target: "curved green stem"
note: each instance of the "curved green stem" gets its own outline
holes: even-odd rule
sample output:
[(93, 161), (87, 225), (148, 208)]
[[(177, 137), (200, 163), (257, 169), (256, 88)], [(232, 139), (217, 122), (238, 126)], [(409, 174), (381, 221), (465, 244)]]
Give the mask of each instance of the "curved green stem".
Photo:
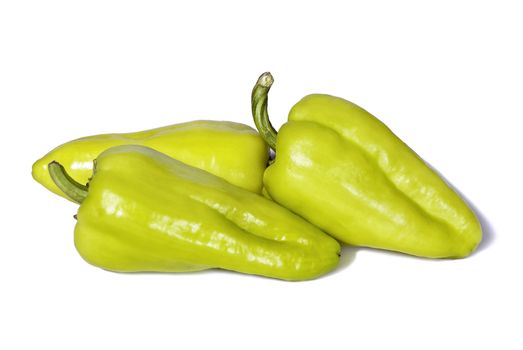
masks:
[(277, 132), (273, 127), (269, 120), (267, 108), (268, 102), (268, 93), (274, 81), (273, 76), (268, 72), (264, 72), (259, 78), (252, 91), (251, 100), (252, 112), (255, 124), (260, 134), (270, 147), (274, 150), (276, 149), (276, 140)]
[(59, 189), (63, 191), (67, 196), (75, 202), (79, 204), (87, 197), (88, 191), (88, 187), (79, 183), (69, 176), (62, 165), (56, 161), (52, 161), (52, 162), (48, 164), (48, 170), (50, 175), (52, 179)]

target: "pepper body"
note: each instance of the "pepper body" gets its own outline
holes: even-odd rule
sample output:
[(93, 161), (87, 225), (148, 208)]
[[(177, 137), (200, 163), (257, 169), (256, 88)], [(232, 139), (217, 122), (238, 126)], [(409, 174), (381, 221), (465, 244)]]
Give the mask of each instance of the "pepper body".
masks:
[(423, 257), (440, 258), (449, 257), (458, 258), (468, 256), (478, 246), (482, 236), (480, 223), (474, 213), (453, 189), (411, 149), (380, 121), (365, 110), (346, 100), (328, 95), (314, 94), (305, 97), (291, 109), (287, 122), (279, 131), (276, 138), (276, 158), (264, 174), (264, 187), (272, 199), (298, 214), (339, 240), (347, 244), (392, 250)]
[(136, 145), (127, 145), (110, 148), (97, 157), (95, 171), (89, 183), (87, 195), (78, 210), (75, 231), (75, 244), (78, 251), (87, 262), (108, 270), (124, 272), (147, 271), (173, 272), (190, 271), (218, 268), (288, 280), (303, 280), (315, 278), (333, 269), (338, 264), (340, 247), (338, 242), (298, 216), (262, 196), (240, 188), (212, 174), (180, 162), (150, 148)]
[(199, 168), (221, 177), (238, 186), (253, 192), (261, 193), (263, 172), (266, 166), (268, 155), (268, 150), (263, 140), (254, 129), (244, 124), (222, 121), (194, 121), (135, 133), (95, 135), (74, 140), (59, 146), (34, 163), (32, 173), (34, 179), (53, 192), (67, 198), (57, 187), (50, 177), (47, 166), (51, 161), (57, 161), (63, 165), (69, 175), (79, 183), (86, 183), (91, 175), (93, 167), (93, 160), (102, 152), (110, 147), (127, 144), (136, 144), (150, 147), (188, 164)]

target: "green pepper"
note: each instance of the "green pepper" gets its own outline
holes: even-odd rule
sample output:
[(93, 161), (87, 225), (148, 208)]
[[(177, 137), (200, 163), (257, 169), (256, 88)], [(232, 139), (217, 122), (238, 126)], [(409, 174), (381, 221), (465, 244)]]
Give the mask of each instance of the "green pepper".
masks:
[(82, 257), (91, 264), (109, 270), (123, 272), (147, 271), (170, 272), (194, 271), (214, 268), (218, 268), (288, 280), (305, 280), (315, 278), (333, 269), (339, 261), (340, 246), (338, 242), (303, 219), (264, 197), (233, 185), (219, 177), (176, 160), (150, 148), (137, 145), (124, 145), (108, 149), (97, 157), (93, 175), (87, 186), (81, 185), (72, 179), (58, 162), (51, 162), (48, 167), (51, 176), (59, 188), (73, 200), (80, 203), (75, 230), (75, 246)]
[(138, 144), (150, 147), (195, 167), (201, 168), (225, 179), (233, 184), (253, 192), (261, 193), (263, 172), (266, 166), (268, 157), (268, 150), (263, 140), (254, 129), (244, 124), (222, 121), (194, 121), (140, 132), (123, 134), (105, 134), (86, 137), (74, 140), (59, 146), (33, 164), (32, 173), (34, 179), (53, 192), (67, 198), (57, 187), (51, 179), (47, 167), (48, 163), (54, 160), (60, 162), (66, 169), (69, 175), (77, 182), (86, 183), (92, 173), (93, 160), (103, 151), (114, 146), (126, 144)]
[(276, 152), (276, 158), (264, 173), (264, 186), (271, 198), (314, 224), (344, 243), (397, 251), (418, 256), (436, 258), (452, 257), (456, 258), (465, 257), (472, 253), (481, 241), (482, 233), (480, 223), (473, 212), (464, 201), (447, 183), (385, 125), (367, 111), (344, 99), (324, 94), (313, 94), (305, 97), (291, 108), (287, 121), (277, 133), (269, 121), (267, 110), (268, 92), (274, 80), (270, 73), (264, 73), (259, 79), (253, 90), (252, 97), (253, 114), (257, 128), (267, 142)]

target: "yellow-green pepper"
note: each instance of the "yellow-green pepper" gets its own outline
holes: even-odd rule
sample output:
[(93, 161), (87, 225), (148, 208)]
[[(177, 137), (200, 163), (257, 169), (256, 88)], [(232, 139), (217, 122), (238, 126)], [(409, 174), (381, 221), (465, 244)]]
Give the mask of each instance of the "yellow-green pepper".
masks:
[(258, 129), (271, 148), (276, 151), (276, 158), (264, 173), (264, 186), (271, 198), (319, 227), (339, 240), (352, 245), (380, 248), (431, 258), (466, 257), (478, 246), (482, 236), (481, 226), (475, 214), (452, 188), (413, 151), (379, 120), (360, 107), (344, 99), (328, 95), (316, 94), (306, 96), (291, 109), (287, 121), (277, 133), (268, 119), (267, 106), (267, 94), (274, 80), (270, 74), (264, 72), (253, 89), (252, 98), (253, 115)]
[(224, 121), (210, 121), (200, 120), (158, 128), (140, 132), (120, 134), (107, 134), (85, 137), (68, 142), (55, 148), (33, 164), (32, 173), (34, 179), (53, 192), (67, 198), (57, 187), (51, 179), (47, 167), (51, 161), (58, 161), (63, 165), (70, 176), (77, 182), (86, 183), (92, 173), (93, 160), (103, 151), (114, 146), (128, 144), (136, 144), (148, 146), (188, 164), (210, 172), (225, 179), (233, 184), (253, 192), (261, 193), (263, 172), (266, 166), (268, 157), (268, 149), (263, 140), (253, 128), (243, 124)]
[(97, 157), (94, 172), (87, 187), (76, 183), (58, 162), (51, 162), (48, 167), (51, 177), (58, 187), (74, 201), (81, 203), (77, 215), (74, 240), (77, 250), (86, 261), (101, 268), (122, 272), (148, 271), (171, 272), (194, 271), (212, 268), (218, 268), (288, 280), (305, 280), (315, 278), (333, 269), (339, 261), (340, 246), (338, 242), (303, 219), (264, 197), (233, 185), (219, 177), (176, 160), (150, 148), (137, 145), (124, 145), (108, 149)]

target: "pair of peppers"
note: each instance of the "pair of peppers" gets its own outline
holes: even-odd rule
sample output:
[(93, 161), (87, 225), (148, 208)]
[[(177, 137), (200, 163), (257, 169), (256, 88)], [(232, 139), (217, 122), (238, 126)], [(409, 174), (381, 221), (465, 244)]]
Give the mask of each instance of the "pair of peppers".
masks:
[[(75, 246), (85, 261), (105, 269), (124, 272), (145, 271), (176, 272), (220, 268), (288, 280), (311, 280), (330, 271), (338, 264), (340, 253), (339, 241), (347, 244), (391, 250), (428, 258), (462, 258), (472, 253), (481, 240), (481, 227), (474, 213), (449, 185), (389, 129), (367, 111), (341, 98), (318, 94), (306, 96), (291, 109), (288, 122), (276, 133), (269, 120), (267, 110), (268, 92), (274, 80), (268, 72), (258, 79), (252, 93), (252, 111), (259, 134), (247, 125), (228, 122), (197, 121), (137, 133), (97, 135), (72, 141), (56, 148), (33, 165), (33, 177), (50, 190), (80, 204), (75, 231)], [(269, 145), (277, 154), (266, 168)]]

